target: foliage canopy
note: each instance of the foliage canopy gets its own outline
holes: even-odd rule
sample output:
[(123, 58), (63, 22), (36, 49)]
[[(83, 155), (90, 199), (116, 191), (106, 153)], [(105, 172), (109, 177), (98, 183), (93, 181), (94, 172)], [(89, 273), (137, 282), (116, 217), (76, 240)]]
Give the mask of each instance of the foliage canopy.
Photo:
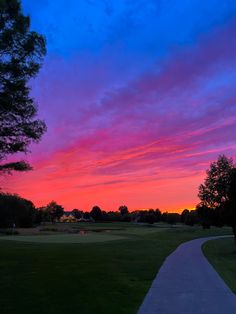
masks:
[(225, 224), (232, 226), (236, 242), (236, 167), (234, 163), (232, 158), (228, 158), (224, 155), (220, 155), (217, 161), (212, 163), (206, 173), (207, 175), (203, 184), (200, 185), (198, 195), (201, 201), (198, 207), (198, 213), (207, 224), (213, 223), (211, 222), (214, 221), (216, 225), (221, 226)]
[[(24, 16), (22, 12), (19, 0), (0, 0), (0, 161), (5, 159), (10, 155), (20, 152), (26, 153), (30, 143), (39, 141), (42, 135), (46, 131), (46, 126), (44, 122), (36, 118), (37, 108), (33, 98), (30, 95), (30, 91), (29, 82), (38, 72), (42, 63), (42, 60), (46, 52), (45, 41), (44, 37), (35, 32), (30, 30), (30, 20), (29, 16)], [(30, 166), (24, 162), (19, 162), (16, 164), (11, 162), (0, 166), (0, 171), (9, 171), (14, 170), (21, 171), (30, 169)]]

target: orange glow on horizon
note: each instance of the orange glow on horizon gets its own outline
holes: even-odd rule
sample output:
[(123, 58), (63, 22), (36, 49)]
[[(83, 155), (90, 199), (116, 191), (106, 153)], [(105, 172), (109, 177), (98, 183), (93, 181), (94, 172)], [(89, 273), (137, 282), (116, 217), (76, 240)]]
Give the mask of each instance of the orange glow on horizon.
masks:
[[(158, 155), (158, 166), (155, 160), (150, 160), (142, 157), (150, 154), (150, 149), (155, 152), (154, 144), (149, 145), (121, 152), (113, 152), (109, 154), (101, 154), (81, 150), (81, 147), (73, 147), (68, 150), (56, 153), (43, 160), (34, 163), (34, 171), (21, 174), (15, 174), (5, 180), (5, 190), (9, 192), (15, 192), (24, 197), (33, 201), (37, 207), (44, 206), (52, 200), (54, 200), (60, 204), (68, 211), (76, 208), (86, 211), (90, 211), (93, 206), (97, 205), (106, 211), (115, 211), (123, 204), (127, 205), (130, 211), (138, 210), (143, 208), (152, 209), (158, 208), (163, 212), (167, 211), (172, 212), (180, 212), (186, 208), (191, 209), (198, 202), (197, 195), (197, 191), (198, 185), (203, 181), (204, 171), (190, 171), (184, 168), (176, 167), (176, 163), (178, 163), (178, 155), (170, 155), (168, 162), (165, 157), (165, 153)], [(178, 150), (180, 149), (171, 145), (168, 149), (164, 147), (164, 150)], [(185, 150), (181, 149), (181, 154), (185, 154)], [(173, 159), (174, 164), (170, 165)]]

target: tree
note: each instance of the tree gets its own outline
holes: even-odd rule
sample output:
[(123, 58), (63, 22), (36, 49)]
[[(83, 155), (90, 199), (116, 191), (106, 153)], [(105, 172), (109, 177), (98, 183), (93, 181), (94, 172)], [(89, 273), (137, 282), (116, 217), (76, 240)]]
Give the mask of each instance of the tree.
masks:
[(79, 210), (75, 208), (75, 209), (72, 210), (71, 213), (76, 219), (78, 219), (82, 218), (82, 211)]
[(213, 209), (210, 208), (200, 203), (200, 204), (197, 205), (196, 208), (197, 213), (201, 220), (201, 222), (203, 229), (210, 229), (212, 222), (212, 213)]
[(212, 225), (212, 221), (217, 221), (217, 225), (226, 223), (232, 226), (234, 235), (236, 242), (236, 173), (236, 168), (232, 158), (228, 158), (224, 155), (220, 155), (216, 162), (211, 163), (210, 168), (206, 173), (207, 175), (203, 184), (200, 185), (198, 195), (201, 201), (198, 206), (198, 210), (199, 216), (209, 220)]
[(35, 219), (36, 214), (36, 210), (32, 202), (21, 197), (15, 194), (1, 193), (0, 196), (0, 227), (6, 228), (10, 228), (14, 225), (13, 224), (17, 227), (21, 227), (25, 228), (28, 227), (32, 227)]
[(40, 207), (36, 209), (36, 213), (34, 223), (37, 224), (41, 224), (41, 223), (44, 219), (45, 218), (44, 215), (45, 211), (45, 207)]
[(94, 206), (91, 211), (90, 214), (90, 215), (95, 221), (102, 220), (102, 212), (99, 206)]
[[(43, 121), (36, 119), (37, 109), (34, 100), (30, 96), (30, 88), (28, 84), (30, 80), (38, 73), (44, 56), (46, 52), (44, 37), (30, 30), (30, 18), (23, 15), (19, 0), (0, 0), (0, 162), (4, 160), (10, 155), (20, 152), (27, 153), (29, 144), (33, 142), (38, 142), (46, 129), (46, 125)], [(0, 171), (6, 171), (10, 172), (13, 170), (20, 171), (31, 170), (30, 165), (22, 160), (16, 163), (12, 162), (0, 165)]]
[(155, 221), (157, 222), (161, 221), (161, 218), (162, 214), (160, 209), (158, 207), (155, 211)]
[(226, 203), (224, 214), (226, 223), (230, 226), (231, 226), (233, 231), (235, 242), (236, 245), (236, 168), (234, 168), (231, 173), (231, 178), (230, 185), (229, 189), (228, 196), (229, 199), (227, 205)]
[(126, 205), (122, 205), (119, 207), (119, 211), (122, 216), (126, 215), (130, 212), (128, 212), (128, 207)]
[(186, 215), (184, 223), (189, 226), (193, 226), (198, 223), (199, 223), (199, 219), (198, 214), (196, 210), (190, 210), (192, 211), (188, 211), (190, 212)]
[(118, 210), (119, 210), (120, 216), (120, 220), (122, 221), (129, 222), (131, 221), (131, 217), (129, 213), (128, 208), (126, 205), (121, 205)]
[(64, 208), (60, 205), (55, 202), (56, 201), (52, 201), (46, 206), (45, 211), (46, 220), (53, 222), (56, 220), (60, 219), (60, 218), (64, 213)]
[(84, 219), (89, 220), (91, 219), (90, 213), (88, 212), (84, 212), (83, 217)]
[(185, 223), (186, 219), (188, 216), (190, 212), (188, 209), (184, 209), (181, 214), (181, 222), (184, 223)]
[(199, 188), (199, 193), (198, 195), (201, 201), (201, 204), (210, 208), (216, 208), (226, 203), (229, 199), (229, 188), (231, 180), (231, 175), (232, 171), (235, 167), (232, 158), (228, 158), (224, 155), (220, 155), (216, 162), (211, 163), (210, 169), (206, 171), (207, 175), (203, 185), (202, 183)]

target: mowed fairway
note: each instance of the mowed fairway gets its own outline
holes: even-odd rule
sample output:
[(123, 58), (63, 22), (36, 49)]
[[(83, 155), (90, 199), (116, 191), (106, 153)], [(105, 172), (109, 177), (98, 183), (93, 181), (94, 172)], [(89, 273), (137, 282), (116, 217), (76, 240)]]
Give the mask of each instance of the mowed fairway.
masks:
[(21, 236), (8, 236), (2, 237), (3, 240), (14, 241), (24, 242), (45, 243), (72, 243), (70, 244), (77, 243), (93, 243), (111, 241), (124, 239), (124, 237), (116, 235), (101, 234), (95, 233), (89, 233), (84, 235), (80, 234), (69, 234), (47, 235), (43, 235)]
[(225, 234), (230, 232), (229, 229), (212, 229), (208, 231), (204, 231), (199, 228), (171, 228), (167, 229), (151, 228), (144, 226), (136, 229), (125, 224), (116, 224), (124, 230), (115, 230), (107, 234), (100, 234), (109, 237), (119, 236), (124, 238), (111, 241), (88, 243), (54, 243), (7, 241), (0, 238), (0, 274), (1, 278), (0, 293), (0, 312), (9, 314), (18, 313), (26, 314), (45, 313), (49, 314), (74, 313), (99, 313), (104, 314), (109, 313), (136, 313), (149, 287), (164, 259), (182, 242), (202, 236)]

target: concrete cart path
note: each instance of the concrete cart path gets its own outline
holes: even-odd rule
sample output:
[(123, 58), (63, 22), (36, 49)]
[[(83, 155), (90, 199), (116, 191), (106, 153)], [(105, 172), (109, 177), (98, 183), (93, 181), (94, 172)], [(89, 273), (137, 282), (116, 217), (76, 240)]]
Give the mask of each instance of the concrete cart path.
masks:
[(236, 296), (228, 287), (203, 255), (201, 247), (204, 242), (212, 239), (223, 238), (221, 237), (210, 237), (193, 240), (181, 245), (166, 259), (145, 298), (138, 312), (138, 314), (224, 314), (232, 314), (236, 313)]

